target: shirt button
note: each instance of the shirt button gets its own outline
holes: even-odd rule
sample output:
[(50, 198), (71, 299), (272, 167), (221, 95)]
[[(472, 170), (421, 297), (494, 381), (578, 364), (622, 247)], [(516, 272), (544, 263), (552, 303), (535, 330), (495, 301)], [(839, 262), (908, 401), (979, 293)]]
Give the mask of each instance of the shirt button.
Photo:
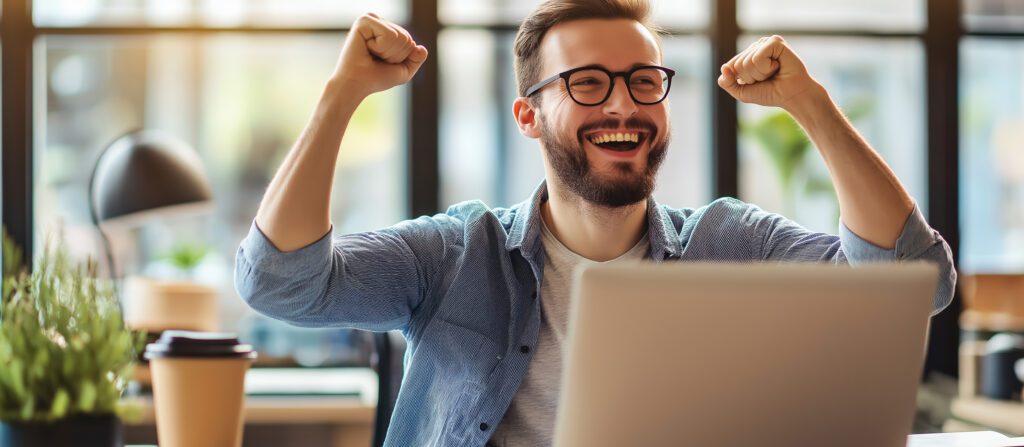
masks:
[(481, 431), (487, 431), (487, 430), (489, 427), (487, 423), (481, 423), (479, 427)]
[(530, 352), (530, 347), (525, 345), (524, 345), (520, 347), (520, 351), (524, 354), (526, 354)]
[(537, 292), (533, 292), (531, 295), (531, 299), (536, 299), (537, 297)]

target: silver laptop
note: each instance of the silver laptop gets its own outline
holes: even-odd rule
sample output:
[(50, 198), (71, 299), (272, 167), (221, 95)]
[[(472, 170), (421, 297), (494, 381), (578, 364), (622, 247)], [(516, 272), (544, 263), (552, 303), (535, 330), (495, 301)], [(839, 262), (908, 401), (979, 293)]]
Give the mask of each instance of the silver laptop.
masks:
[(640, 446), (826, 446), (887, 447), (905, 446), (914, 418), (916, 389), (922, 371), (927, 328), (937, 281), (937, 269), (927, 264), (889, 264), (854, 268), (807, 264), (636, 264), (583, 268), (575, 278), (555, 437), (557, 447)]

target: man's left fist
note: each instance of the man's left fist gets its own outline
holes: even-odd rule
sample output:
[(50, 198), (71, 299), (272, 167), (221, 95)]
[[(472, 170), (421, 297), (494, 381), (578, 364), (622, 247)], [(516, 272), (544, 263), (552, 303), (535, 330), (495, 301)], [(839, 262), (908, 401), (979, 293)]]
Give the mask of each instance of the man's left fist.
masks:
[(769, 37), (763, 37), (735, 56), (727, 63), (722, 66), (718, 84), (732, 96), (741, 102), (780, 107), (787, 109), (793, 100), (804, 94), (821, 88), (819, 84), (810, 76), (802, 60), (795, 54), (782, 37), (776, 35)]

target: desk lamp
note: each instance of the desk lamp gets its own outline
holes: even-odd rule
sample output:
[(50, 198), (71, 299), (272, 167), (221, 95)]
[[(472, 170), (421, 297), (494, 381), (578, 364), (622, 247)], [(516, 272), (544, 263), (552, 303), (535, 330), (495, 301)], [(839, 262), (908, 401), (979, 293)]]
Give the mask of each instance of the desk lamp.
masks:
[(212, 191), (198, 155), (183, 141), (167, 133), (151, 130), (140, 130), (125, 134), (109, 145), (99, 156), (89, 181), (90, 211), (93, 222), (97, 227), (103, 240), (110, 277), (117, 279), (110, 242), (101, 224), (126, 227), (140, 224), (155, 217), (170, 214), (192, 213), (212, 207)]

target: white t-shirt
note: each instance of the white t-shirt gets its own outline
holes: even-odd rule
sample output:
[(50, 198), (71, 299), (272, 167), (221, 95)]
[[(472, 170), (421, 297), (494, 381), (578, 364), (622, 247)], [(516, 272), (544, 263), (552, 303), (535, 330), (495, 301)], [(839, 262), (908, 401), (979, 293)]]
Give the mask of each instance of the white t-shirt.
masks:
[(632, 249), (617, 258), (602, 263), (589, 260), (569, 250), (553, 235), (542, 220), (542, 241), (545, 254), (544, 272), (539, 297), (542, 313), (536, 350), (527, 371), (509, 408), (488, 443), (487, 447), (531, 447), (546, 446), (552, 443), (559, 393), (562, 363), (562, 351), (566, 335), (570, 296), (570, 289), (574, 270), (583, 265), (606, 264), (645, 259), (651, 246), (646, 233)]

